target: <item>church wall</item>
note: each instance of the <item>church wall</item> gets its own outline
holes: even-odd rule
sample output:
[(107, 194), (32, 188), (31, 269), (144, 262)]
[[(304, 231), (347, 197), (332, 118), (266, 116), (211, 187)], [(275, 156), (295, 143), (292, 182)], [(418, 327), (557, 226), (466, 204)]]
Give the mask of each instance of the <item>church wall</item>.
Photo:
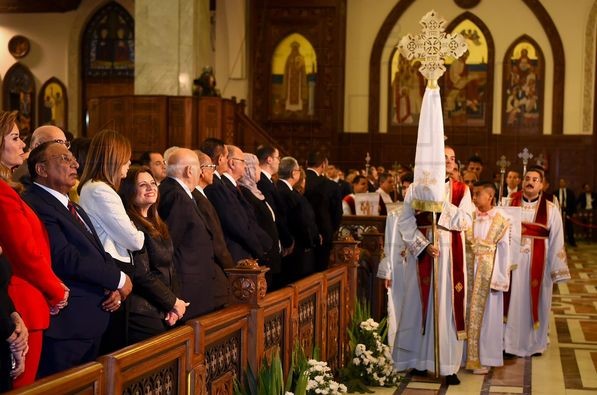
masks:
[[(391, 9), (396, 5), (395, 1), (381, 0), (373, 7), (368, 6), (364, 1), (348, 2), (347, 52), (345, 96), (344, 130), (352, 133), (367, 132), (367, 104), (369, 100), (369, 88), (366, 76), (371, 72), (380, 72), (380, 113), (371, 116), (379, 116), (380, 132), (385, 133), (387, 129), (387, 95), (389, 58), (394, 47), (402, 36), (410, 32), (415, 33), (420, 31), (419, 19), (427, 12), (434, 9), (449, 22), (466, 10), (459, 7), (452, 1), (436, 2), (429, 0), (420, 0), (413, 3), (396, 23), (384, 47), (381, 70), (369, 70), (371, 49), (377, 33)], [(544, 53), (546, 62), (544, 133), (551, 134), (552, 114), (551, 105), (554, 93), (553, 88), (553, 57), (548, 38), (540, 23), (529, 8), (520, 0), (503, 0), (498, 3), (486, 0), (482, 0), (478, 6), (468, 10), (484, 21), (494, 38), (495, 54), (493, 133), (499, 134), (501, 127), (501, 105), (502, 69), (504, 53), (512, 42), (523, 34), (527, 34), (537, 41)], [(557, 0), (543, 0), (543, 4), (553, 20), (564, 43), (566, 62), (566, 77), (564, 91), (564, 134), (591, 133), (582, 127), (584, 47), (587, 18), (594, 0), (578, 0), (573, 8), (568, 3)]]
[[(53, 76), (59, 79), (66, 85), (68, 98), (68, 123), (70, 131), (78, 136), (82, 120), (80, 113), (80, 61), (81, 35), (87, 21), (93, 13), (106, 4), (109, 0), (83, 0), (77, 10), (65, 13), (0, 14), (0, 80), (3, 81), (6, 72), (16, 61), (8, 51), (7, 46), (8, 42), (13, 35), (19, 34), (29, 38), (31, 45), (30, 53), (19, 61), (29, 67), (35, 78), (36, 92), (35, 98), (37, 103), (37, 95), (42, 84), (48, 79)], [(134, 16), (134, 0), (121, 0), (117, 1)], [(0, 107), (2, 98), (0, 96)]]

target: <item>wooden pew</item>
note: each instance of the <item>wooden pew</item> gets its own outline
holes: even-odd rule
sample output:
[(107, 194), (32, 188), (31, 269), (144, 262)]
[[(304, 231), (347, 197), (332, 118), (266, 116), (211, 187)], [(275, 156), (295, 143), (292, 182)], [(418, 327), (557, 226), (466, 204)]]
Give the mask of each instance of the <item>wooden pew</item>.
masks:
[(57, 394), (66, 395), (82, 394), (91, 395), (100, 395), (105, 393), (104, 382), (104, 366), (97, 362), (91, 362), (86, 364), (49, 376), (34, 383), (26, 387), (11, 391), (10, 394), (47, 395), (53, 395)]

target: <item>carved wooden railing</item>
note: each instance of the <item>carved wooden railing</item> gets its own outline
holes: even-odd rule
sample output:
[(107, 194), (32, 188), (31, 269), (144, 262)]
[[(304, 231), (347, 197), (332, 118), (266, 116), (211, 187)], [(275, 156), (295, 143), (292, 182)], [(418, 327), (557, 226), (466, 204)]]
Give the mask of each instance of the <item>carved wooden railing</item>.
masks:
[[(274, 292), (259, 296), (251, 303), (235, 304), (221, 310), (191, 320), (181, 327), (99, 358), (97, 362), (75, 368), (50, 376), (14, 393), (41, 394), (144, 394), (151, 393), (232, 395), (234, 379), (243, 377), (250, 363), (255, 373), (263, 357), (279, 346), (284, 370), (288, 371), (295, 338), (304, 346), (310, 356), (313, 346), (319, 347), (321, 360), (327, 360), (334, 369), (343, 366), (348, 345), (345, 328), (350, 319), (356, 281), (357, 242), (337, 242), (334, 252), (335, 265), (324, 272), (315, 274)], [(252, 280), (246, 272), (244, 284), (258, 284), (264, 270), (256, 269)], [(259, 293), (260, 286), (254, 286), (253, 292)]]
[(91, 362), (69, 370), (65, 372), (36, 381), (33, 385), (17, 390), (11, 391), (10, 394), (27, 394), (44, 395), (67, 394), (90, 394), (97, 395), (104, 394), (104, 366), (97, 362)]
[(356, 287), (358, 291), (357, 297), (361, 300), (365, 300), (369, 301), (373, 318), (378, 322), (387, 315), (387, 310), (386, 291), (381, 280), (376, 277), (380, 261), (383, 257), (384, 237), (386, 216), (350, 216), (343, 216), (338, 238), (343, 238), (350, 236), (355, 240), (359, 241), (358, 274), (358, 283)]

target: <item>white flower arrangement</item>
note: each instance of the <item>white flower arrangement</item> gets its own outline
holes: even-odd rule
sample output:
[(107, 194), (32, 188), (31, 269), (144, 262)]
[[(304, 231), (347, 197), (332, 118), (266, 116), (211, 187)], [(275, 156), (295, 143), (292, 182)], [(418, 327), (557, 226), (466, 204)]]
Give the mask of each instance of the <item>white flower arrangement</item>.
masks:
[(308, 379), (307, 386), (306, 388), (309, 394), (339, 395), (347, 393), (347, 387), (333, 380), (333, 377), (331, 371), (326, 362), (310, 359), (308, 362), (308, 368), (306, 372)]
[(341, 372), (342, 381), (347, 384), (351, 391), (367, 392), (367, 386), (395, 386), (400, 382), (400, 377), (394, 368), (389, 346), (383, 343), (386, 333), (386, 319), (378, 323), (370, 317), (370, 311), (366, 305), (359, 303), (355, 307), (355, 313), (348, 331), (352, 353), (352, 358), (349, 363)]

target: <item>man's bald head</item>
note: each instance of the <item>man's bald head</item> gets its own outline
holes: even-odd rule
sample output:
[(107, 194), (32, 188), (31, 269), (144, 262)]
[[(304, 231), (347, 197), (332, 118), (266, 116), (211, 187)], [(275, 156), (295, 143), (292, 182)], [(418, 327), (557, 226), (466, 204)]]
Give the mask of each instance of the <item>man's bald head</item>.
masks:
[(45, 142), (50, 141), (55, 141), (61, 143), (65, 143), (67, 140), (64, 132), (59, 128), (55, 126), (51, 125), (44, 125), (35, 129), (32, 135), (30, 145), (30, 151)]
[(173, 177), (180, 178), (184, 178), (184, 174), (186, 169), (191, 166), (199, 166), (199, 161), (197, 155), (192, 150), (185, 148), (178, 148), (169, 156), (168, 163), (167, 172), (168, 176)]

